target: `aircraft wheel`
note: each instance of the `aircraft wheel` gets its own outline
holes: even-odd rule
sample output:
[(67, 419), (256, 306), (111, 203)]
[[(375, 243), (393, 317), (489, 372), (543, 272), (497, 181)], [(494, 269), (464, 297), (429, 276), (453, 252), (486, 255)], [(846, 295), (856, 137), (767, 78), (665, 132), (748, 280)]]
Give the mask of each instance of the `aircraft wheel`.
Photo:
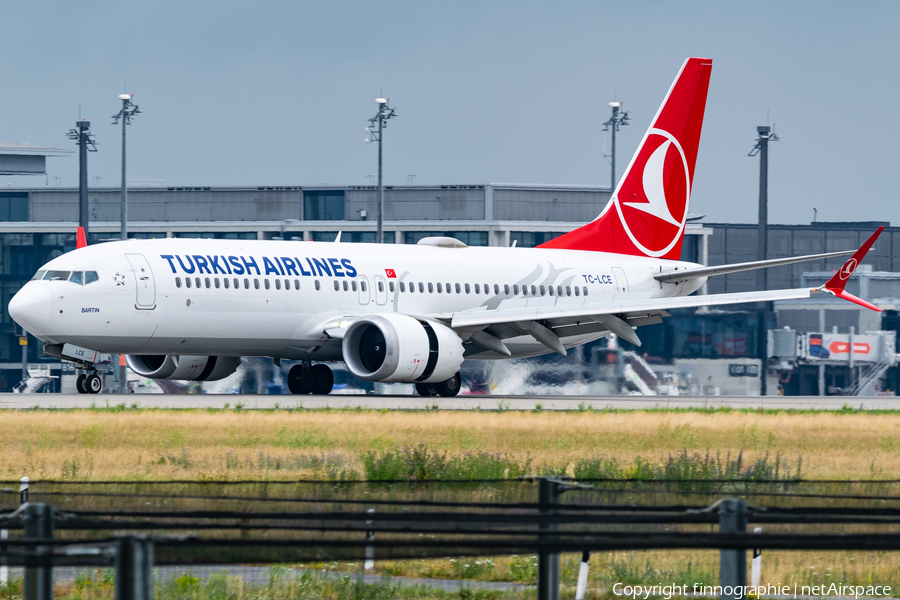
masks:
[(292, 394), (306, 394), (310, 393), (308, 382), (308, 379), (304, 377), (303, 369), (302, 365), (298, 364), (293, 366), (288, 373), (288, 387)]
[(434, 388), (437, 394), (443, 397), (453, 397), (457, 395), (461, 388), (461, 376), (458, 371), (454, 376), (447, 380), (439, 383), (434, 386)]
[(87, 376), (85, 380), (84, 385), (88, 392), (92, 394), (98, 394), (102, 389), (102, 379), (97, 373)]
[(88, 393), (85, 383), (86, 375), (82, 373), (77, 376), (76, 383), (76, 388), (79, 394), (84, 394)]
[(417, 392), (420, 396), (426, 397), (430, 397), (434, 395), (434, 388), (433, 384), (415, 383), (415, 388)]
[(327, 395), (332, 391), (334, 383), (334, 378), (332, 370), (326, 365), (322, 364), (316, 364), (311, 367), (307, 374), (307, 379), (309, 391), (313, 394), (320, 395)]

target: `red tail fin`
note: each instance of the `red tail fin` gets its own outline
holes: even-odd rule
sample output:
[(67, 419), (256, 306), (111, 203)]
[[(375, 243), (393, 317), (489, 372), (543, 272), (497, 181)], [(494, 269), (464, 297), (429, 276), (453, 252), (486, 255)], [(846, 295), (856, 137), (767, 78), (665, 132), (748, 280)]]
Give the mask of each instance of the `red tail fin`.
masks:
[(689, 58), (685, 62), (605, 209), (593, 222), (541, 245), (540, 247), (599, 251), (633, 255), (679, 259), (703, 120), (712, 64), (711, 59)]
[(77, 229), (76, 242), (76, 250), (87, 246), (86, 236), (83, 227), (79, 226)]

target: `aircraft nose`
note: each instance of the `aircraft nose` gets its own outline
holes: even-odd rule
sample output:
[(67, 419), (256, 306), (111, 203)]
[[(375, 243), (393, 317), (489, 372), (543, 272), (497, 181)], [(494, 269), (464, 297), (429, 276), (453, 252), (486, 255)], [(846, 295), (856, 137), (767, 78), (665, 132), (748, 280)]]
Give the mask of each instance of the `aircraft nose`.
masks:
[(46, 284), (35, 282), (29, 282), (10, 300), (8, 307), (10, 316), (25, 329), (34, 333), (43, 331), (47, 326), (51, 317), (51, 293)]

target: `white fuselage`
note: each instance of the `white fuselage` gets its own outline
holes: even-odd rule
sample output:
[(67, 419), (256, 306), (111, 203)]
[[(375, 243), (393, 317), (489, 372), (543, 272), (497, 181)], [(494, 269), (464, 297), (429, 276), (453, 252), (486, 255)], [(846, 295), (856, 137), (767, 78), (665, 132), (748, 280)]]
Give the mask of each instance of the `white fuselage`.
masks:
[[(97, 244), (62, 255), (41, 267), (41, 271), (97, 272), (97, 280), (83, 285), (62, 279), (29, 281), (10, 303), (10, 312), (35, 337), (52, 344), (68, 343), (105, 353), (254, 356), (330, 361), (342, 359), (340, 340), (331, 338), (325, 331), (344, 325), (358, 316), (397, 313), (446, 320), (454, 313), (480, 307), (492, 308), (501, 302), (523, 306), (577, 306), (589, 302), (689, 295), (705, 282), (704, 277), (677, 285), (659, 283), (652, 276), (662, 271), (698, 267), (694, 263), (571, 250), (482, 247), (452, 247), (277, 241), (158, 239)], [(527, 335), (506, 342), (514, 357), (542, 354), (550, 350)], [(590, 333), (561, 339), (567, 348), (590, 341), (602, 334)], [(506, 358), (488, 350), (467, 357)]]

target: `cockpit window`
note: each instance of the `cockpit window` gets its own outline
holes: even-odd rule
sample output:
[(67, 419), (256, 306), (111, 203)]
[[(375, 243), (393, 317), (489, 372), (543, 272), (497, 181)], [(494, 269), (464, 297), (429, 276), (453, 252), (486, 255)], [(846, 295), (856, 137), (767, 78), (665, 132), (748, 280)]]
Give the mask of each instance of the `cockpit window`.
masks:
[(65, 281), (69, 279), (70, 273), (69, 271), (47, 271), (44, 277), (44, 280), (55, 281)]
[(83, 272), (77, 271), (79, 272), (73, 272), (69, 280), (71, 282), (79, 285), (83, 283)]
[(84, 284), (86, 285), (95, 281), (99, 281), (99, 277), (96, 271), (85, 271), (84, 274)]
[(40, 271), (39, 271), (33, 276), (32, 281), (37, 280), (41, 280), (44, 276), (46, 272), (47, 271), (42, 270)]

